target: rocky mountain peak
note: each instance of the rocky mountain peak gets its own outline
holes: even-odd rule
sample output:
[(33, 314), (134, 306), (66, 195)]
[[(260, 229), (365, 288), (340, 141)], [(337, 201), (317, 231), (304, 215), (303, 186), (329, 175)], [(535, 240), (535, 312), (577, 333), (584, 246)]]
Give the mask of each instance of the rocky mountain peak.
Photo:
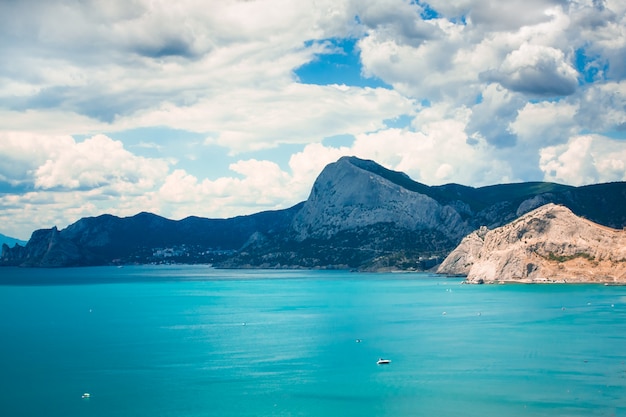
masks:
[(343, 157), (336, 162), (326, 166), (314, 183), (310, 196), (292, 222), (293, 229), (300, 240), (312, 237), (317, 238), (324, 238), (345, 230), (352, 230), (377, 224), (393, 222), (396, 227), (410, 230), (443, 228), (450, 234), (467, 231), (457, 212), (448, 207), (443, 206), (427, 195), (414, 190), (420, 186), (427, 187), (413, 181), (405, 174), (389, 170), (372, 161), (364, 160), (354, 157)]

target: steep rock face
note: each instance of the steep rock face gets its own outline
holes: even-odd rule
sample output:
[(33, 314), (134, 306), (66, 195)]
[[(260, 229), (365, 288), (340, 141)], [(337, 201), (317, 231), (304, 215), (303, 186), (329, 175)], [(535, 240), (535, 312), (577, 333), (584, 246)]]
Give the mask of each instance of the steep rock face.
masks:
[(22, 259), (26, 257), (26, 251), (25, 247), (20, 245), (21, 244), (16, 244), (12, 247), (3, 242), (2, 246), (2, 250), (0, 256), (0, 260), (4, 263), (11, 265), (17, 264)]
[(566, 207), (553, 204), (547, 204), (506, 225), (489, 231), (481, 238), (474, 233), (464, 239), (462, 244), (450, 254), (438, 269), (438, 273), (466, 273), (468, 282), (475, 283), (503, 281), (536, 282), (548, 282), (552, 281), (626, 283), (626, 231), (608, 228), (576, 216)]
[(484, 226), (464, 237), (461, 242), (444, 260), (438, 267), (437, 273), (452, 275), (468, 275), (471, 267), (478, 259), (481, 250), (483, 246), (485, 237), (488, 232), (487, 228)]
[(73, 264), (81, 259), (81, 253), (79, 248), (74, 243), (63, 238), (57, 228), (53, 227), (54, 228), (35, 231), (32, 235), (27, 245), (21, 251), (26, 258), (22, 260), (22, 266), (28, 266), (53, 267), (69, 265)]
[(377, 224), (391, 222), (399, 229), (417, 230), (434, 229), (453, 239), (459, 238), (471, 229), (454, 208), (442, 205), (429, 196), (408, 189), (382, 176), (364, 169), (363, 164), (372, 161), (364, 161), (349, 157), (344, 157), (337, 162), (326, 167), (319, 176), (314, 185), (310, 196), (292, 222), (292, 227), (299, 241), (309, 238), (327, 238), (343, 231), (367, 227)]

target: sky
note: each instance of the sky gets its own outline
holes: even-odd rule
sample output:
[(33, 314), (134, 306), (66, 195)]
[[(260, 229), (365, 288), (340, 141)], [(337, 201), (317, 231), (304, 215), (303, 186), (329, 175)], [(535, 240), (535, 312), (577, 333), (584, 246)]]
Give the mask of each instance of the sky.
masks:
[(39, 0), (1, 0), (0, 5), (0, 233), (27, 240), (36, 228), (63, 228), (81, 218), (108, 213), (125, 217), (146, 211), (177, 220), (191, 215), (222, 218), (290, 207), (308, 198), (313, 182), (324, 166), (347, 154), (370, 159), (430, 186), (451, 183), (476, 186), (525, 181), (545, 181), (577, 185), (626, 180), (626, 3), (622, 0), (442, 0), (420, 1), (386, 0)]

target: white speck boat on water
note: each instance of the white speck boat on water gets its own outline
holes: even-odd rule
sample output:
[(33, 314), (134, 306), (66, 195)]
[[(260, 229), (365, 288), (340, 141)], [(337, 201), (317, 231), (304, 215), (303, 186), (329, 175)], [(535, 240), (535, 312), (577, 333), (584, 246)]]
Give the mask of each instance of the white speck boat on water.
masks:
[(382, 364), (390, 364), (391, 362), (391, 360), (387, 359), (379, 358), (377, 362), (377, 364), (381, 365)]
[(83, 395), (82, 393), (82, 398), (85, 399), (91, 398), (90, 397), (90, 393), (84, 393)]

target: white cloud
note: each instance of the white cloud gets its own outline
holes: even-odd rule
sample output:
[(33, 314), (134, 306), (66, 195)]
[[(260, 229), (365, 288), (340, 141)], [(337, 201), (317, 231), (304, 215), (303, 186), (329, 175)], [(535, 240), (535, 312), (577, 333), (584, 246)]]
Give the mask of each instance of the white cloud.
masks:
[[(374, 130), (382, 127), (382, 120), (411, 112), (411, 101), (390, 90), (305, 85), (294, 83), (294, 69), (311, 60), (320, 50), (319, 44), (305, 45), (307, 41), (353, 33), (355, 24), (350, 4), (330, 1), (297, 4), (285, 0), (245, 2), (213, 2), (183, 1), (172, 7), (169, 3), (136, 1), (125, 10), (119, 1), (101, 7), (95, 2), (71, 6), (57, 0), (50, 5), (11, 11), (28, 22), (37, 22), (50, 37), (34, 40), (31, 34), (23, 34), (22, 25), (7, 25), (6, 31), (44, 45), (53, 54), (24, 56), (17, 51), (18, 65), (25, 68), (24, 74), (13, 72), (9, 78), (15, 86), (0, 98), (0, 113), (4, 96), (7, 115), (17, 113), (18, 119), (11, 119), (11, 129), (31, 130), (33, 116), (37, 117), (36, 129), (58, 129), (69, 134), (93, 134), (104, 131), (111, 132), (147, 126), (162, 125), (208, 134), (210, 143), (230, 148), (232, 153), (270, 148), (282, 143), (307, 143), (330, 135)], [(35, 109), (36, 114), (23, 117), (22, 108)], [(67, 21), (67, 25), (56, 26), (58, 20)], [(107, 50), (107, 62), (99, 59)], [(71, 131), (61, 129), (72, 125)]]
[(613, 80), (626, 78), (626, 7), (623, 1), (616, 0), (608, 1), (593, 1), (574, 3), (571, 8), (571, 13), (573, 24), (571, 29), (570, 38), (579, 38), (579, 44), (587, 50), (587, 54), (595, 60), (595, 64), (599, 66), (599, 76), (606, 76)]
[(181, 169), (177, 169), (168, 176), (159, 190), (159, 193), (163, 200), (167, 202), (180, 203), (192, 203), (200, 201), (203, 192), (202, 185), (198, 183), (198, 179)]
[(607, 130), (622, 129), (626, 128), (626, 81), (609, 82), (588, 87), (580, 99), (579, 108), (576, 115), (576, 118), (582, 129), (603, 131)]
[(575, 136), (565, 144), (547, 147), (541, 150), (540, 166), (545, 175), (545, 180), (574, 185), (585, 185), (599, 182), (620, 181), (626, 180), (626, 146), (621, 142), (597, 135)]
[(214, 181), (206, 179), (200, 180), (196, 177), (180, 169), (176, 170), (166, 178), (163, 184), (155, 195), (156, 199), (162, 203), (158, 211), (163, 215), (178, 218), (194, 215), (213, 217), (230, 217), (234, 215), (249, 214), (264, 210), (283, 208), (301, 201), (297, 199), (302, 193), (302, 184), (295, 184), (290, 174), (281, 170), (278, 165), (270, 161), (246, 160), (241, 160), (230, 165), (230, 171), (240, 175), (228, 177), (221, 177)]
[(28, 188), (33, 186), (36, 178), (36, 170), (48, 160), (57, 156), (60, 149), (65, 149), (75, 145), (73, 138), (63, 135), (58, 135), (54, 136), (10, 131), (0, 131), (0, 181), (3, 181), (13, 186), (25, 186)]
[(464, 17), (475, 25), (489, 31), (513, 31), (518, 30), (524, 26), (536, 25), (550, 20), (550, 16), (545, 12), (557, 6), (565, 4), (560, 0), (509, 0), (505, 2), (497, 0), (431, 0), (427, 3), (448, 17), (459, 18)]
[(310, 60), (312, 52), (302, 47), (304, 40), (315, 37), (319, 29), (314, 27), (312, 19), (321, 16), (310, 7), (296, 7), (288, 2), (203, 2), (185, 1), (172, 8), (170, 3), (135, 1), (124, 10), (121, 6), (127, 2), (111, 2), (114, 6), (101, 6), (101, 2), (72, 3), (55, 0), (48, 2), (3, 2), (0, 17), (0, 39), (0, 59), (12, 65), (0, 70), (0, 79), (7, 79), (0, 101), (0, 107), (17, 110), (33, 108), (62, 110), (88, 116), (111, 124), (121, 115), (131, 114), (140, 109), (153, 108), (167, 102), (181, 107), (233, 87), (283, 84), (292, 80), (292, 69)]
[(470, 136), (474, 138), (483, 138), (493, 145), (499, 147), (510, 147), (516, 144), (517, 138), (510, 129), (510, 124), (516, 118), (518, 111), (525, 103), (521, 95), (503, 88), (496, 84), (490, 84), (483, 89), (480, 102), (471, 107), (472, 110), (470, 120), (467, 126), (467, 131)]
[(424, 10), (423, 6), (412, 2), (402, 1), (366, 1), (364, 2), (355, 2), (355, 8), (354, 12), (365, 27), (374, 31), (372, 32), (385, 39), (392, 39), (402, 44), (408, 44), (414, 46), (418, 46), (430, 39), (437, 38), (443, 35), (441, 29), (432, 21), (426, 21), (421, 18), (421, 14)]
[(507, 55), (499, 69), (493, 72), (485, 74), (486, 78), (498, 82), (510, 90), (540, 96), (560, 96), (573, 94), (578, 86), (578, 73), (572, 66), (565, 61), (565, 56), (562, 51), (549, 47), (524, 43), (516, 50), (511, 52)]
[(553, 102), (526, 103), (522, 109), (520, 109), (515, 119), (510, 125), (511, 131), (518, 136), (523, 143), (534, 148), (538, 146), (552, 145), (562, 143), (577, 132), (576, 113), (578, 109), (577, 105), (563, 101)]
[(68, 136), (71, 134), (94, 134), (111, 129), (110, 125), (92, 119), (84, 115), (57, 109), (36, 109), (21, 111), (2, 109), (0, 106), (0, 118), (3, 122), (1, 135), (7, 132), (21, 132), (27, 135), (39, 135), (43, 136), (50, 135)]
[(112, 140), (104, 135), (98, 135), (77, 143), (72, 140), (67, 140), (50, 152), (45, 163), (38, 167), (35, 173), (35, 187), (41, 189), (85, 189), (106, 188), (116, 193), (139, 193), (149, 190), (154, 187), (156, 181), (163, 177), (168, 169), (167, 163), (159, 160), (152, 160), (136, 156), (125, 150), (121, 142)]
[[(467, 30), (465, 26), (458, 24), (453, 24), (443, 19), (428, 21), (438, 30), (446, 34), (433, 40), (415, 45), (409, 44), (394, 38), (389, 37), (387, 33), (378, 29), (373, 29), (368, 32), (368, 36), (359, 41), (361, 56), (365, 72), (378, 77), (393, 86), (398, 91), (411, 97), (421, 99), (438, 100), (448, 97), (458, 97), (475, 96), (472, 85), (478, 80), (478, 72), (468, 71), (467, 62), (456, 63), (456, 54), (462, 47), (467, 45), (465, 37)], [(463, 71), (459, 69), (465, 67)]]
[(396, 92), (380, 88), (376, 89), (340, 86), (335, 85), (327, 86), (292, 84), (280, 90), (241, 90), (224, 94), (186, 108), (166, 106), (157, 111), (143, 115), (134, 123), (142, 125), (164, 123), (177, 128), (205, 132), (216, 132), (206, 140), (206, 144), (216, 144), (231, 149), (232, 153), (269, 148), (288, 143), (306, 143), (339, 134), (352, 134), (379, 129), (384, 126), (383, 120), (412, 112), (413, 103)]
[(0, 180), (29, 191), (20, 193), (0, 195), (0, 221), (7, 232), (23, 237), (35, 228), (46, 228), (56, 224), (63, 227), (83, 216), (89, 216), (109, 212), (116, 214), (133, 214), (141, 210), (158, 209), (150, 200), (154, 187), (164, 179), (169, 169), (169, 164), (163, 160), (142, 158), (125, 150), (121, 142), (115, 141), (103, 135), (98, 135), (78, 142), (69, 136), (54, 136), (36, 135), (20, 132), (0, 132)]

